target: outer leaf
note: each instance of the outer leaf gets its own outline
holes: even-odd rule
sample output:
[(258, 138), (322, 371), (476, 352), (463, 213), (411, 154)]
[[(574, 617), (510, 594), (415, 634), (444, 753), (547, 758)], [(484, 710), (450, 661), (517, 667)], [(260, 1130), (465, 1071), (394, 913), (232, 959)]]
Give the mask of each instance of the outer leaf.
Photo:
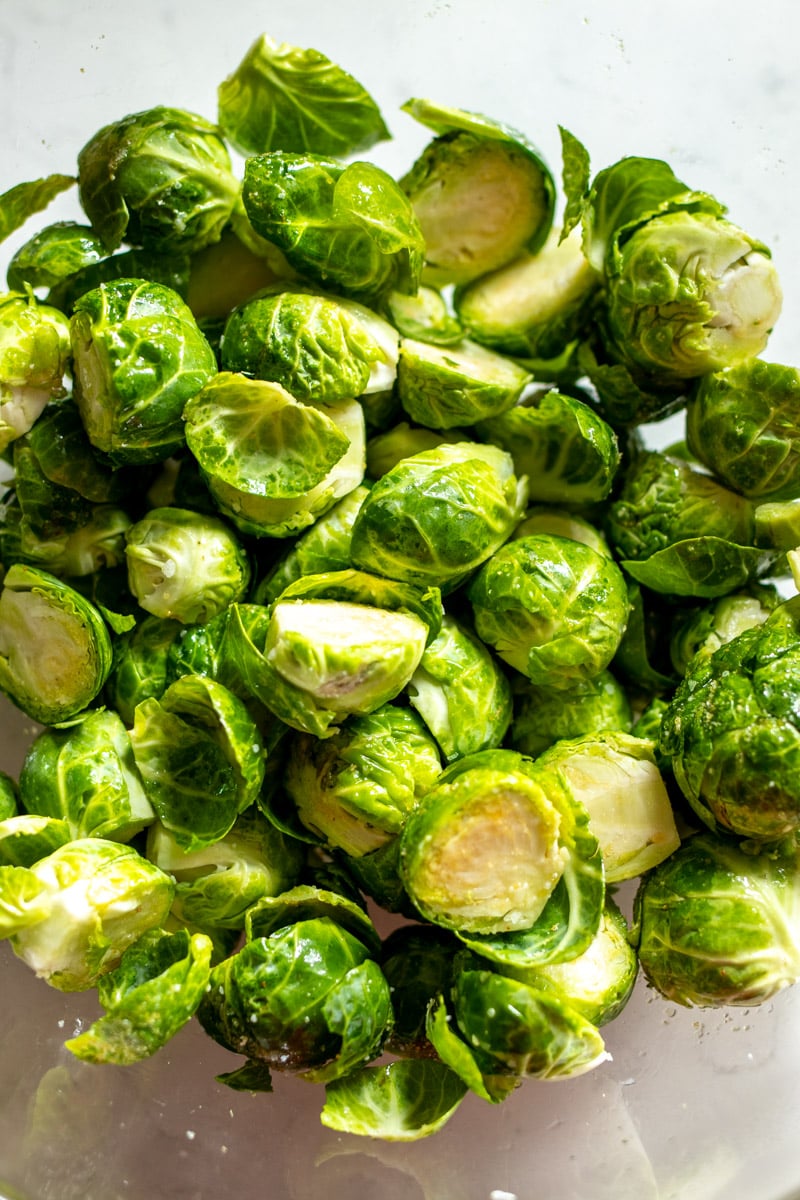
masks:
[(0, 196), (0, 241), (4, 240), (27, 220), (31, 216), (47, 207), (56, 196), (74, 185), (77, 181), (75, 177), (59, 174), (54, 174), (36, 180), (21, 183), (11, 188)]
[(669, 595), (713, 598), (725, 595), (745, 585), (765, 572), (777, 556), (775, 552), (754, 547), (740, 545), (715, 536), (688, 538), (657, 551), (643, 560), (622, 560), (621, 566), (641, 584), (653, 591)]
[(322, 1124), (338, 1131), (380, 1138), (387, 1141), (414, 1141), (437, 1132), (453, 1114), (467, 1091), (467, 1086), (445, 1063), (422, 1059), (397, 1061), (381, 1066), (364, 1068), (326, 1086), (326, 1102), (320, 1117)]
[(164, 1045), (193, 1015), (205, 993), (209, 978), (212, 943), (203, 933), (190, 935), (183, 930), (172, 934), (157, 930), (146, 933), (124, 953), (119, 966), (101, 981), (98, 990), (108, 1012), (80, 1035), (67, 1041), (65, 1045), (76, 1057), (89, 1062), (127, 1064), (149, 1057)]
[(277, 44), (265, 34), (253, 43), (238, 68), (218, 87), (219, 123), (229, 142), (244, 155), (276, 150), (317, 153), (345, 158), (390, 137), (376, 103), (359, 82), (317, 50), (299, 48), (285, 43)]
[(559, 240), (563, 241), (582, 219), (590, 185), (590, 163), (588, 150), (574, 135), (563, 126), (559, 126), (562, 149), (562, 183), (567, 202), (564, 212), (561, 234)]

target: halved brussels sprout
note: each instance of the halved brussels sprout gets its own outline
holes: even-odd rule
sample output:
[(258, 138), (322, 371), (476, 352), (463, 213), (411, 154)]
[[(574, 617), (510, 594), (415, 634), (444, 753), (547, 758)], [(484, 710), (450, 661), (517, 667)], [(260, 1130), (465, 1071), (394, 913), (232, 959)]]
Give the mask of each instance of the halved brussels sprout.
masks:
[(465, 331), (448, 306), (447, 300), (441, 291), (428, 285), (421, 285), (413, 296), (398, 292), (390, 292), (384, 301), (390, 319), (402, 337), (442, 346), (455, 344), (463, 339)]
[(636, 951), (631, 943), (627, 923), (615, 901), (607, 896), (600, 928), (587, 949), (570, 961), (546, 964), (528, 970), (509, 967), (498, 968), (501, 973), (517, 978), (533, 987), (562, 998), (586, 1020), (599, 1027), (615, 1019), (624, 1008), (630, 998), (637, 978), (639, 966)]
[(514, 361), (467, 339), (443, 346), (409, 338), (402, 338), (398, 366), (397, 389), (403, 409), (413, 422), (435, 429), (449, 429), (468, 425), (504, 412), (516, 403), (531, 377), (525, 369)]
[(778, 606), (764, 623), (744, 631), (709, 657), (695, 656), (671, 700), (662, 722), (661, 747), (670, 760), (677, 782), (696, 814), (713, 830), (764, 843), (792, 836), (800, 826), (800, 723), (797, 716), (797, 692), (800, 667), (800, 618), (795, 598)]
[(169, 912), (173, 891), (172, 880), (130, 846), (97, 838), (74, 839), (29, 867), (0, 867), (0, 908), (3, 914), (0, 935), (10, 938), (13, 951), (50, 985), (63, 991), (82, 991), (95, 985), (100, 977), (117, 965), (125, 949), (144, 932), (161, 924)]
[(112, 667), (112, 644), (108, 629), (97, 608), (74, 589), (50, 574), (33, 567), (15, 564), (6, 571), (0, 596), (0, 687), (29, 717), (46, 725), (69, 720), (88, 706), (100, 692)]
[(388, 703), (371, 713), (353, 716), (333, 737), (321, 740), (309, 734), (297, 733), (291, 740), (285, 772), (285, 788), (296, 806), (301, 823), (329, 847), (359, 857), (384, 845), (400, 832), (415, 804), (434, 784), (442, 770), (438, 747), (420, 719), (412, 710)]
[(349, 712), (370, 713), (402, 692), (419, 662), (426, 642), (437, 634), (442, 618), (441, 600), (437, 589), (422, 590), (409, 585), (350, 570), (302, 577), (288, 587), (270, 608), (257, 605), (232, 605), (229, 633), (231, 657), (247, 690), (276, 716), (294, 729), (327, 737)]
[(186, 440), (200, 467), (219, 508), (242, 532), (255, 537), (285, 537), (302, 530), (362, 482), (365, 465), (365, 431), (363, 411), (355, 400), (327, 408), (299, 403), (281, 385), (224, 371), (185, 406)]
[(407, 819), (401, 838), (401, 874), (409, 895), (422, 915), (436, 924), (459, 931), (489, 934), (529, 929), (541, 913), (567, 865), (568, 851), (561, 839), (561, 813), (546, 790), (521, 767), (518, 756), (487, 751), (459, 761), (446, 770)]
[[(311, 1082), (326, 1082), (342, 1076), (378, 1056), (392, 1019), (389, 986), (362, 943), (326, 916), (302, 921), (246, 943), (238, 952), (213, 969), (209, 987), (197, 1013), (201, 1024), (210, 1036), (232, 1051), (246, 1055), (250, 1063), (294, 1073)], [(236, 1085), (236, 1076), (222, 1080)]]
[(781, 310), (782, 294), (776, 270), (766, 247), (723, 218), (705, 213), (683, 211), (656, 216), (634, 231), (620, 247), (618, 261), (607, 279), (608, 326), (616, 353), (645, 371), (663, 371), (679, 378), (692, 378), (746, 361), (762, 352)]
[(301, 845), (282, 834), (254, 807), (238, 817), (229, 832), (210, 845), (187, 851), (160, 821), (148, 831), (146, 857), (175, 880), (176, 886), (171, 914), (187, 925), (202, 928), (244, 929), (247, 912), (264, 897), (276, 895), (297, 883), (304, 857)]
[(777, 551), (754, 545), (755, 522), (753, 504), (680, 458), (657, 451), (646, 451), (636, 456), (627, 470), (620, 491), (608, 510), (607, 531), (627, 573), (654, 592), (713, 599), (740, 588), (767, 570), (777, 557)]
[(620, 731), (606, 730), (556, 742), (536, 760), (543, 769), (556, 771), (564, 779), (569, 790), (588, 812), (590, 828), (599, 841), (607, 883), (614, 883), (635, 877), (657, 865), (678, 848), (680, 840), (666, 786), (655, 761), (653, 745), (648, 741)]
[(70, 361), (69, 328), (65, 318), (56, 308), (38, 303), (33, 293), (12, 292), (0, 296), (0, 452), (4, 451), (15, 439), (28, 432), (51, 399), (65, 395), (64, 377)]
[(670, 633), (670, 657), (674, 668), (679, 676), (685, 675), (690, 663), (696, 654), (707, 656), (745, 630), (762, 624), (780, 601), (780, 597), (776, 587), (767, 585), (752, 585), (747, 591), (734, 593), (701, 606), (693, 605), (675, 612)]
[(200, 513), (170, 506), (152, 509), (127, 530), (125, 552), (130, 590), (142, 608), (156, 617), (176, 620), (184, 624), (202, 624), (216, 616), (230, 604), (244, 598), (250, 578), (250, 567), (246, 552), (238, 538), (223, 521)]
[(425, 280), (437, 285), (465, 282), (504, 265), (525, 250), (536, 251), (546, 239), (552, 223), (555, 192), (553, 177), (538, 151), (521, 134), (485, 116), (415, 98), (400, 107), (437, 134), (400, 182), (411, 200), (424, 236), (426, 265)]
[(455, 311), (464, 328), (473, 340), (502, 352), (526, 358), (555, 359), (578, 337), (587, 318), (587, 308), (600, 284), (601, 277), (585, 258), (577, 234), (560, 241), (559, 232), (553, 230), (544, 246), (535, 253), (528, 253), (456, 290), (454, 297)]

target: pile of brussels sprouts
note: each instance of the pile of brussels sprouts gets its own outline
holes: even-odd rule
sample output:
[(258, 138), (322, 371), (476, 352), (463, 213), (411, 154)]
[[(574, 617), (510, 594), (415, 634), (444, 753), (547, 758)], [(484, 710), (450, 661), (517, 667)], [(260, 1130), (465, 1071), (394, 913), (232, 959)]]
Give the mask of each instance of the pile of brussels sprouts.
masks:
[[(0, 690), (39, 726), (18, 778), (0, 786), (0, 935), (52, 987), (96, 990), (104, 1015), (66, 1044), (81, 1060), (126, 1064), (152, 1055), (193, 1016), (231, 1055), (230, 1087), (268, 1092), (275, 1070), (326, 1085), (322, 1122), (336, 1129), (399, 1140), (434, 1133), (469, 1091), (498, 1104), (525, 1079), (573, 1077), (607, 1059), (601, 1029), (625, 1007), (639, 971), (665, 998), (688, 1005), (758, 1004), (800, 977), (800, 600), (792, 586), (800, 542), (800, 374), (761, 358), (782, 300), (769, 249), (730, 222), (715, 197), (685, 186), (663, 161), (630, 156), (592, 175), (586, 149), (564, 129), (562, 189), (527, 138), (491, 118), (415, 98), (403, 108), (425, 131), (419, 157), (399, 180), (360, 156), (389, 132), (364, 87), (323, 55), (260, 38), (220, 88), (218, 121), (161, 106), (107, 124), (80, 151), (76, 172), (17, 185), (0, 198), (0, 231), (6, 236), (76, 183), (82, 218), (45, 225), (13, 254), (0, 304), (0, 449), (10, 469), (0, 524)], [(685, 409), (685, 440), (653, 450), (647, 426)], [(632, 915), (625, 917), (617, 889), (635, 879)], [(396, 915), (391, 934), (379, 936), (378, 910)]]

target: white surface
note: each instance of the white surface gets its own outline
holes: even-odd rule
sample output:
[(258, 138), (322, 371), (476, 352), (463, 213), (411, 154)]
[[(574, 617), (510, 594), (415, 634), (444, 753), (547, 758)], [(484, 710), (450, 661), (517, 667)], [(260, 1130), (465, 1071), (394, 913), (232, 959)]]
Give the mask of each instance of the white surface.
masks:
[[(88, 996), (63, 996), (40, 983), (1, 946), (3, 1020), (0, 1026), (0, 1178), (30, 1200), (341, 1200), (484, 1200), (507, 1193), (523, 1200), (782, 1200), (800, 1194), (800, 988), (755, 1011), (678, 1012), (640, 988), (624, 1015), (606, 1031), (613, 1062), (571, 1083), (528, 1084), (497, 1108), (469, 1098), (442, 1133), (423, 1143), (398, 1147), (334, 1134), (318, 1125), (321, 1090), (291, 1079), (278, 1079), (274, 1096), (240, 1096), (213, 1082), (233, 1060), (192, 1025), (152, 1061), (130, 1068), (92, 1068), (71, 1058), (60, 1043), (95, 1012)], [(525, 130), (559, 172), (559, 122), (586, 141), (597, 169), (631, 152), (666, 158), (688, 184), (711, 191), (729, 205), (731, 218), (771, 246), (785, 285), (785, 309), (768, 350), (773, 360), (797, 362), (800, 162), (800, 77), (796, 62), (798, 12), (789, 0), (752, 3), (682, 0), (666, 5), (590, 0), (400, 0), (256, 2), (44, 0), (0, 0), (0, 190), (52, 171), (72, 172), (78, 148), (104, 123), (158, 103), (177, 104), (214, 118), (216, 87), (259, 33), (322, 50), (361, 79), (379, 101), (396, 139), (368, 155), (397, 174), (411, 164), (428, 135), (397, 107), (415, 95), (485, 112)], [(16, 771), (31, 730), (29, 721), (4, 705), (0, 707), (1, 765)], [(46, 220), (79, 215), (66, 198), (4, 247), (7, 253)]]

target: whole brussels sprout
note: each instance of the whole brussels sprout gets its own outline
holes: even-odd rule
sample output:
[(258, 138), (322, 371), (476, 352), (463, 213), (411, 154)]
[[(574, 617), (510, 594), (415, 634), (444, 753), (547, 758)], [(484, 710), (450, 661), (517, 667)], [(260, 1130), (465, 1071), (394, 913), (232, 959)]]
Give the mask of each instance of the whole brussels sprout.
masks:
[(240, 189), (231, 167), (230, 156), (217, 128), (200, 116), (177, 108), (161, 106), (129, 115), (100, 129), (78, 154), (78, 180), (81, 205), (108, 252), (115, 250), (123, 240), (160, 253), (192, 253), (217, 240), (229, 220)]
[(526, 481), (515, 477), (511, 456), (498, 448), (471, 442), (445, 443), (400, 461), (373, 486), (357, 514), (352, 533), (350, 558), (358, 568), (394, 579), (453, 590), (502, 545), (512, 532), (524, 511), (527, 492)]
[(697, 815), (712, 829), (762, 843), (779, 840), (800, 830), (800, 724), (798, 720), (797, 693), (800, 670), (800, 614), (796, 597), (778, 606), (764, 623), (744, 631), (709, 656), (694, 656), (664, 715), (661, 730), (661, 748), (670, 761), (679, 786)]
[(626, 585), (618, 565), (581, 542), (555, 535), (540, 534), (517, 539), (502, 547), (477, 573), (466, 589), (478, 635), (498, 652), (499, 657), (539, 686), (567, 689), (588, 682), (609, 666), (623, 636), (629, 609)]

